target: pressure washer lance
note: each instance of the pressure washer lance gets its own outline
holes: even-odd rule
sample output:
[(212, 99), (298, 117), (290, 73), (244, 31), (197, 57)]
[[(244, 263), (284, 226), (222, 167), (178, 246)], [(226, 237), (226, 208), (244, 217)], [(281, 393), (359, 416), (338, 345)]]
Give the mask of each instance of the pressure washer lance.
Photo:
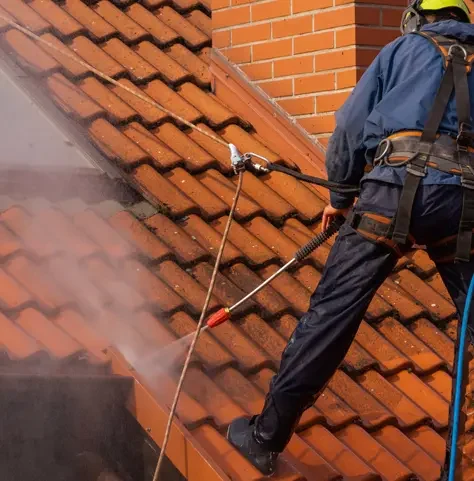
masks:
[(226, 307), (222, 308), (207, 319), (206, 326), (200, 331), (203, 331), (209, 328), (214, 328), (219, 325), (230, 319), (232, 312), (257, 293), (281, 274), (289, 269), (294, 264), (301, 261), (309, 255), (331, 237), (336, 234), (344, 223), (346, 219), (342, 216), (336, 216), (332, 223), (328, 226), (327, 230), (318, 234), (296, 252), (293, 258), (289, 261), (270, 277), (239, 301), (230, 307)]

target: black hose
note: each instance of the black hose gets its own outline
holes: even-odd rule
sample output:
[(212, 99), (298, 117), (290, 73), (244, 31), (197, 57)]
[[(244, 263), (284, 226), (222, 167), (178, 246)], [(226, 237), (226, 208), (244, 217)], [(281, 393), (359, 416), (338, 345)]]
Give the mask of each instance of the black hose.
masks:
[(332, 191), (337, 193), (348, 194), (359, 194), (360, 190), (359, 186), (352, 185), (333, 182), (320, 178), (307, 175), (277, 164), (269, 163), (266, 167), (271, 171), (275, 171), (283, 173), (294, 177), (305, 182), (306, 182), (324, 187)]
[(326, 230), (318, 234), (313, 238), (306, 244), (297, 251), (294, 257), (298, 262), (302, 260), (310, 254), (317, 248), (320, 246), (331, 237), (336, 234), (345, 222), (345, 218), (342, 216), (336, 216), (332, 223), (331, 222)]

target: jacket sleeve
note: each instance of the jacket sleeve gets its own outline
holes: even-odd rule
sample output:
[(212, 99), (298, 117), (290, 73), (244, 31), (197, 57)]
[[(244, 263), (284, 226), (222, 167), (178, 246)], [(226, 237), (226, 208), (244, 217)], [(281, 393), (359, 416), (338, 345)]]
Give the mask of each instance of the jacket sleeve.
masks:
[[(329, 181), (357, 185), (363, 176), (366, 163), (365, 154), (365, 146), (363, 145), (364, 127), (367, 119), (382, 95), (382, 79), (381, 56), (385, 53), (383, 49), (363, 75), (342, 107), (336, 114), (336, 127), (333, 134), (330, 138), (326, 154), (326, 167)], [(355, 196), (351, 194), (342, 194), (330, 192), (330, 203), (335, 208), (347, 208), (353, 204)]]

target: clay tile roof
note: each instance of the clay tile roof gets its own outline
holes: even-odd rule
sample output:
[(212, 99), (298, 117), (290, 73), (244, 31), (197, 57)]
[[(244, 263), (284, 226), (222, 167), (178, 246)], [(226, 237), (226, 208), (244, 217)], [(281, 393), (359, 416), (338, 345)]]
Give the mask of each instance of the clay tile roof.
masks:
[[(81, 66), (38, 44), (4, 24), (0, 24), (0, 45), (78, 125), (109, 163), (115, 165), (143, 197), (131, 205), (111, 201), (80, 205), (73, 209), (53, 203), (35, 207), (12, 200), (0, 212), (0, 363), (14, 369), (18, 362), (107, 365), (116, 373), (136, 376), (134, 399), (130, 409), (158, 446), (162, 441), (167, 412), (177, 381), (183, 357), (159, 357), (159, 349), (194, 331), (236, 186), (226, 149), (115, 86), (107, 85)], [(375, 297), (347, 357), (321, 397), (303, 417), (274, 480), (407, 480), (414, 476), (426, 481), (438, 480), (445, 442), (456, 326), (455, 309), (431, 261), (420, 251), (403, 259)], [(108, 1), (0, 0), (0, 9), (47, 40), (62, 46), (102, 71), (141, 92), (194, 123), (246, 151), (253, 151), (313, 174), (323, 173), (322, 153), (256, 93), (219, 56), (210, 52), (210, 1), (184, 0)], [(179, 407), (173, 433), (186, 443), (189, 451), (173, 440), (167, 455), (188, 479), (258, 480), (263, 477), (225, 441), (225, 427), (236, 416), (258, 412), (282, 350), (320, 277), (332, 240), (290, 273), (285, 274), (243, 307), (235, 320), (201, 335)], [(234, 302), (291, 258), (295, 250), (320, 230), (320, 218), (326, 199), (322, 191), (280, 174), (259, 176), (246, 172), (243, 190), (209, 311)], [(158, 362), (164, 368), (159, 383), (150, 375)]]

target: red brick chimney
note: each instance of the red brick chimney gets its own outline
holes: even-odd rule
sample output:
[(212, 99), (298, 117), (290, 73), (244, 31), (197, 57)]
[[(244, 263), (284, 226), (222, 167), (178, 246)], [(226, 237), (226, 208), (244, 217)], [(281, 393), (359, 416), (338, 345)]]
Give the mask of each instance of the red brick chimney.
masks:
[(361, 0), (352, 3), (342, 0), (213, 0), (213, 45), (238, 66), (273, 99), (277, 102), (312, 135), (318, 138), (323, 144), (335, 126), (334, 113), (346, 99), (363, 72), (383, 46), (398, 36), (401, 13), (406, 6), (408, 0)]

